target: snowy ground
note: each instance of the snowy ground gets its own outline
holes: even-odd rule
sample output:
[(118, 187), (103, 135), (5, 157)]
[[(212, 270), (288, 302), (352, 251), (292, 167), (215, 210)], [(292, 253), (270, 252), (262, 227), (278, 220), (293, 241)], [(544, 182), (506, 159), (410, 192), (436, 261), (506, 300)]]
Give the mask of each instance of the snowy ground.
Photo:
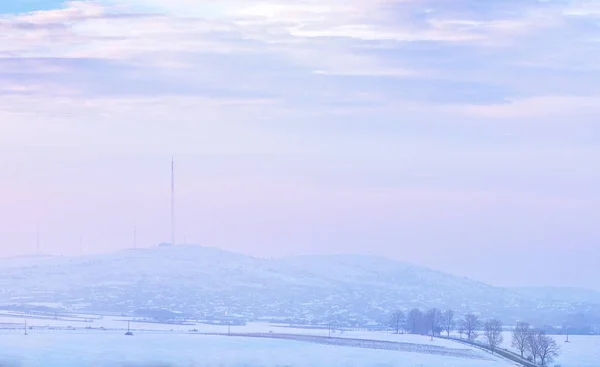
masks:
[[(438, 340), (431, 341), (426, 337), (357, 331), (333, 332), (332, 338), (345, 338), (338, 343), (327, 340), (328, 330), (284, 328), (262, 323), (255, 323), (230, 328), (232, 333), (296, 334), (304, 336), (304, 341), (239, 337), (198, 335), (202, 333), (227, 333), (227, 326), (203, 325), (170, 325), (136, 322), (130, 324), (135, 333), (132, 338), (122, 335), (127, 326), (126, 318), (82, 315), (64, 320), (40, 319), (30, 316), (4, 313), (0, 318), (0, 323), (11, 329), (0, 330), (0, 367), (159, 367), (272, 367), (279, 366), (302, 367), (372, 366), (407, 367), (510, 367), (511, 363), (496, 358), (484, 352), (448, 341)], [(359, 348), (339, 345), (356, 343), (343, 341), (350, 339), (366, 339)], [(392, 345), (395, 350), (381, 350), (387, 348), (386, 341), (401, 343)], [(29, 328), (27, 336), (23, 335), (25, 317)], [(74, 330), (57, 329), (69, 326)], [(382, 342), (367, 342), (378, 340)]]
[[(553, 336), (561, 349), (561, 354), (550, 366), (559, 365), (562, 367), (596, 367), (600, 366), (600, 336), (569, 336), (570, 343), (565, 343), (565, 336)], [(504, 332), (504, 341), (502, 347), (514, 351), (511, 347), (512, 334), (509, 332)]]
[(97, 367), (151, 367), (155, 366), (166, 367), (273, 367), (277, 366), (310, 367), (388, 366), (393, 367), (509, 367), (509, 363), (496, 360), (460, 358), (417, 353), (362, 349), (280, 340), (239, 338), (235, 337), (174, 334), (142, 334), (131, 337), (115, 334), (90, 333), (81, 335), (74, 334), (0, 335), (0, 365), (8, 367), (79, 367), (84, 366)]
[(554, 338), (560, 346), (562, 351), (561, 355), (553, 364), (559, 364), (563, 367), (596, 367), (600, 366), (600, 336), (571, 336), (569, 344), (564, 342), (565, 338), (564, 336), (558, 336)]
[[(55, 320), (51, 318), (37, 318), (16, 313), (0, 312), (0, 367), (5, 367), (7, 359), (13, 362), (23, 361), (16, 367), (43, 366), (117, 366), (129, 367), (125, 362), (161, 362), (169, 361), (168, 366), (265, 366), (382, 366), (439, 367), (444, 366), (463, 367), (503, 367), (512, 366), (508, 361), (491, 360), (487, 353), (450, 341), (411, 335), (397, 335), (381, 332), (332, 330), (331, 337), (386, 341), (415, 344), (415, 348), (401, 351), (373, 350), (365, 348), (355, 348), (287, 340), (273, 340), (194, 335), (204, 333), (227, 333), (229, 327), (203, 324), (179, 325), (148, 323), (136, 320), (130, 324), (135, 333), (134, 338), (126, 338), (123, 334), (130, 318), (88, 315), (76, 315)], [(563, 367), (598, 367), (600, 359), (600, 337), (570, 336), (571, 343), (564, 343), (564, 337), (557, 335), (556, 339), (562, 349), (561, 355), (552, 365), (559, 364)], [(329, 336), (329, 330), (285, 327), (263, 323), (250, 323), (245, 326), (231, 326), (231, 334), (257, 333), (290, 334), (320, 337)], [(460, 352), (441, 356), (435, 348), (446, 348)], [(503, 347), (510, 349), (511, 333), (505, 333)], [(480, 357), (458, 358), (466, 350)], [(22, 335), (25, 318), (30, 329), (27, 336)], [(48, 351), (50, 359), (41, 364), (41, 358), (47, 353), (41, 351)], [(140, 355), (149, 355), (150, 359), (139, 359)], [(74, 330), (64, 330), (68, 325)], [(427, 348), (431, 348), (431, 353), (426, 353)]]

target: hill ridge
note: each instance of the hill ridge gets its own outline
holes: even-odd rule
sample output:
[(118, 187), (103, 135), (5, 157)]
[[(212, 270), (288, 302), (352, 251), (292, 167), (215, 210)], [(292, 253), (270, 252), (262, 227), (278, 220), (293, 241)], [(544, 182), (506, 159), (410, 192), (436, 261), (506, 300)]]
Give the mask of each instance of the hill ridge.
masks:
[(59, 303), (67, 310), (78, 311), (129, 312), (143, 308), (159, 308), (182, 312), (192, 315), (212, 315), (227, 312), (243, 315), (249, 318), (277, 317), (309, 322), (317, 320), (351, 320), (355, 322), (381, 321), (387, 310), (436, 307), (455, 309), (458, 313), (476, 312), (489, 317), (502, 317), (507, 321), (532, 317), (551, 320), (561, 314), (578, 310), (596, 310), (595, 305), (541, 300), (511, 289), (493, 286), (482, 282), (375, 255), (351, 254), (305, 255), (271, 259), (260, 258), (211, 247), (187, 245), (133, 251), (125, 250), (115, 253), (72, 258), (18, 260), (11, 266), (12, 260), (0, 260), (0, 304)]

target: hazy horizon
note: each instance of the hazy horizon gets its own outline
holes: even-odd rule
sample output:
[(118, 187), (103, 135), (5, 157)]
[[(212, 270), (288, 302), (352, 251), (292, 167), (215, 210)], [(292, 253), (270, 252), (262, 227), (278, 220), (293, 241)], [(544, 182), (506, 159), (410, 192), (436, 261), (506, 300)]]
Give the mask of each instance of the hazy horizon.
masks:
[(4, 30), (0, 56), (0, 257), (36, 253), (36, 227), (39, 223), (41, 252), (60, 254), (104, 253), (132, 247), (134, 226), (140, 248), (170, 241), (170, 162), (173, 155), (176, 166), (176, 240), (263, 257), (277, 257), (307, 253), (370, 253), (502, 286), (571, 286), (599, 290), (600, 266), (600, 171), (596, 168), (600, 150), (600, 79), (598, 38), (600, 11), (592, 2), (560, 1), (454, 2), (427, 0), (282, 1), (242, 2), (231, 0), (191, 3), (185, 0), (123, 0), (77, 1), (40, 0), (23, 3), (0, 4), (0, 29)]
[(300, 256), (342, 256), (347, 255), (354, 256), (377, 257), (412, 265), (419, 266), (435, 271), (441, 271), (454, 276), (464, 276), (473, 280), (486, 283), (493, 286), (511, 288), (548, 287), (570, 289), (568, 288), (595, 291), (600, 292), (600, 288), (581, 286), (548, 284), (510, 283), (497, 283), (486, 281), (468, 276), (463, 274), (446, 271), (421, 264), (409, 262), (402, 259), (374, 253), (369, 251), (365, 252), (327, 252), (295, 253), (285, 254), (277, 256), (269, 255), (259, 255), (242, 250), (232, 250), (206, 245), (202, 245), (194, 243), (183, 243), (163, 249), (160, 245), (166, 242), (162, 242), (150, 246), (137, 244), (127, 247), (110, 251), (94, 250), (90, 252), (85, 248), (77, 253), (54, 253), (42, 251), (8, 256), (1, 256), (0, 259), (11, 260), (11, 259), (28, 258), (32, 259), (39, 258), (67, 258), (72, 259), (83, 258), (107, 255), (117, 255), (122, 252), (150, 250), (154, 249), (159, 250), (168, 251), (168, 248), (186, 246), (225, 251), (234, 254), (240, 254), (249, 256), (260, 259), (271, 260), (275, 260), (295, 257)]

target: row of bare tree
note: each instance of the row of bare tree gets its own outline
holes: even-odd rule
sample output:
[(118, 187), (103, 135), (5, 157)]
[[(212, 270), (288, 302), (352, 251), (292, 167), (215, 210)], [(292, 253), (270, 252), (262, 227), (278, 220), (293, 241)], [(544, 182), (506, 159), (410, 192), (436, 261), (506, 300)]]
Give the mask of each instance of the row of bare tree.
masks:
[(435, 308), (425, 312), (421, 311), (420, 309), (414, 308), (406, 314), (400, 310), (392, 313), (390, 320), (390, 325), (396, 334), (403, 332), (412, 334), (429, 335), (440, 335), (443, 330), (449, 336), (454, 326), (454, 312), (451, 310), (441, 311)]
[(451, 310), (441, 311), (436, 308), (433, 308), (426, 312), (424, 312), (417, 308), (414, 308), (405, 314), (401, 311), (397, 311), (392, 314), (389, 322), (390, 326), (396, 334), (404, 333), (436, 336), (444, 332), (450, 337), (450, 332), (455, 329), (456, 321), (454, 315), (454, 311)]
[[(452, 331), (456, 330), (461, 338), (465, 338), (471, 342), (476, 342), (481, 331), (483, 342), (493, 354), (502, 344), (504, 327), (500, 320), (493, 318), (482, 322), (477, 315), (470, 313), (456, 319), (454, 310), (441, 311), (435, 308), (425, 312), (415, 308), (406, 313), (399, 310), (391, 314), (389, 323), (394, 332), (398, 334), (402, 332), (424, 335), (439, 336), (443, 331), (448, 338)], [(512, 331), (512, 345), (520, 354), (523, 359), (528, 352), (527, 357), (535, 363), (539, 363), (544, 366), (558, 356), (560, 349), (556, 342), (542, 330), (532, 328), (528, 323), (520, 322)]]
[(474, 340), (477, 336), (476, 330), (482, 325), (477, 316), (473, 314), (468, 314), (463, 318), (457, 319), (453, 310), (449, 309), (444, 311), (434, 308), (424, 312), (417, 308), (413, 308), (406, 314), (399, 310), (392, 313), (389, 322), (390, 327), (398, 334), (404, 332), (412, 334), (429, 335), (433, 336), (440, 335), (443, 331), (448, 337), (453, 330), (457, 329), (461, 335), (466, 335), (469, 340)]
[(554, 339), (546, 334), (543, 330), (533, 328), (531, 325), (525, 322), (519, 322), (512, 332), (512, 347), (519, 351), (522, 358), (524, 358), (525, 353), (529, 353), (529, 358), (535, 363), (539, 362), (543, 367), (550, 362), (560, 354), (560, 348)]

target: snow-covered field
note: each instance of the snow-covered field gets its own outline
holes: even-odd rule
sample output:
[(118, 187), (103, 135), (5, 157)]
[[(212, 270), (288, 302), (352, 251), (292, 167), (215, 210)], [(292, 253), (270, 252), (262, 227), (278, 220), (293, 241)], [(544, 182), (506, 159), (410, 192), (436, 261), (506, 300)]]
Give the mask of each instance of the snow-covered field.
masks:
[(564, 342), (564, 336), (557, 336), (556, 340), (559, 344), (562, 350), (561, 356), (553, 363), (559, 364), (563, 367), (596, 367), (600, 366), (600, 336), (571, 336), (569, 344)]
[[(235, 337), (196, 335), (203, 333), (228, 333), (228, 326), (200, 324), (178, 325), (149, 323), (138, 320), (130, 324), (136, 335), (128, 338), (123, 335), (129, 318), (115, 316), (75, 315), (65, 319), (39, 318), (16, 313), (0, 312), (0, 324), (11, 329), (0, 329), (0, 367), (61, 366), (116, 366), (121, 367), (136, 366), (186, 366), (265, 366), (332, 366), (465, 367), (511, 367), (509, 362), (492, 358), (489, 354), (451, 341), (412, 335), (396, 335), (383, 332), (333, 330), (331, 336), (335, 338), (349, 338), (413, 344), (399, 351), (380, 350), (288, 340), (279, 340)], [(562, 349), (561, 356), (552, 365), (559, 364), (563, 367), (596, 367), (600, 365), (600, 337), (570, 336), (571, 343), (564, 343), (564, 336), (557, 336), (557, 340)], [(289, 334), (320, 337), (330, 336), (328, 329), (315, 329), (284, 327), (263, 323), (250, 323), (245, 326), (231, 326), (231, 334)], [(504, 347), (510, 349), (511, 333), (505, 333)], [(22, 335), (25, 318), (29, 328), (27, 336)], [(68, 327), (75, 328), (70, 331), (52, 329)]]
[[(556, 360), (551, 363), (551, 366), (558, 365), (565, 367), (596, 367), (600, 366), (600, 336), (576, 336), (569, 336), (570, 343), (565, 343), (565, 336), (553, 336), (561, 350), (560, 356)], [(512, 334), (506, 331), (503, 336), (504, 340), (502, 347), (509, 350), (514, 351), (511, 347)]]
[(296, 367), (379, 366), (402, 367), (507, 367), (511, 365), (507, 362), (485, 359), (489, 357), (482, 353), (480, 359), (470, 358), (459, 358), (417, 353), (362, 349), (280, 340), (239, 338), (235, 337), (173, 334), (145, 334), (128, 337), (122, 335), (92, 333), (81, 335), (58, 334), (0, 335), (0, 365), (8, 367), (79, 367), (83, 366), (98, 367), (160, 366), (187, 367), (195, 366), (200, 367), (260, 367), (291, 366)]
[[(438, 340), (431, 341), (425, 337), (358, 331), (333, 332), (333, 337), (386, 341), (403, 343), (398, 350), (368, 349), (379, 343), (368, 343), (359, 348), (339, 345), (345, 342), (327, 341), (329, 330), (322, 330), (280, 327), (263, 323), (252, 323), (245, 326), (232, 326), (231, 333), (291, 334), (316, 337), (314, 342), (257, 338), (197, 335), (201, 333), (227, 333), (227, 326), (220, 326), (200, 324), (190, 325), (171, 325), (135, 322), (130, 325), (135, 332), (133, 337), (124, 336), (123, 332), (127, 325), (126, 319), (119, 317), (105, 317), (101, 319), (92, 315), (82, 315), (66, 320), (38, 319), (31, 316), (4, 313), (0, 318), (0, 323), (16, 326), (28, 319), (28, 335), (23, 335), (22, 329), (3, 330), (0, 334), (0, 367), (79, 367), (83, 366), (122, 367), (172, 367), (239, 367), (304, 366), (309, 367), (366, 366), (415, 367), (511, 367), (509, 362), (495, 358), (484, 352), (448, 341)], [(76, 330), (51, 330), (71, 326)], [(85, 329), (90, 326), (95, 329)]]

